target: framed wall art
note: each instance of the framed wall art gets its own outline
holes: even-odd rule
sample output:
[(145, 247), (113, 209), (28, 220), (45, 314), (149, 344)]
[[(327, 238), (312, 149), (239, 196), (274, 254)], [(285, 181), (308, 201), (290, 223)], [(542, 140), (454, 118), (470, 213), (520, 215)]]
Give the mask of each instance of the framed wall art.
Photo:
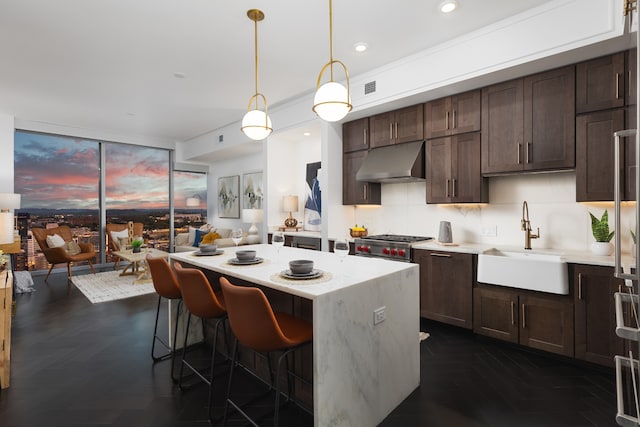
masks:
[(247, 173), (243, 175), (243, 180), (242, 184), (243, 192), (243, 209), (263, 209), (263, 199), (264, 195), (262, 179), (263, 175), (262, 171), (259, 172)]
[(238, 174), (233, 176), (225, 177), (220, 177), (218, 180), (218, 216), (221, 218), (240, 218), (240, 209), (239, 182), (240, 178)]

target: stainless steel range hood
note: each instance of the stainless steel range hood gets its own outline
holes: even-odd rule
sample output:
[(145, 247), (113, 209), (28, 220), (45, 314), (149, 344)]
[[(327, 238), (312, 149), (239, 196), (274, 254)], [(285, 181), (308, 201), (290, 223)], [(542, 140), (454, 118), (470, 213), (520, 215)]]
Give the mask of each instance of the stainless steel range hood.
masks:
[(359, 181), (389, 183), (419, 181), (425, 179), (425, 164), (424, 141), (415, 141), (417, 142), (406, 143), (376, 148), (369, 151), (356, 175), (356, 180)]

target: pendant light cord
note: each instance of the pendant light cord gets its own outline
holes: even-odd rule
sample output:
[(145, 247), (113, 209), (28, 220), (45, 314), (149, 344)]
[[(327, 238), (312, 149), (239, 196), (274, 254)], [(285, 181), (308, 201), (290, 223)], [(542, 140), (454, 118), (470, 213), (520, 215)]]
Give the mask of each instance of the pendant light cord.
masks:
[(329, 21), (330, 43), (330, 81), (334, 81), (333, 70), (333, 39), (332, 32), (333, 34), (332, 21), (332, 0), (329, 0)]
[[(258, 43), (257, 26), (258, 28), (257, 20), (254, 20), (254, 30), (255, 62), (255, 94), (257, 95), (258, 93)], [(255, 98), (256, 110), (258, 109), (258, 97), (256, 96)]]

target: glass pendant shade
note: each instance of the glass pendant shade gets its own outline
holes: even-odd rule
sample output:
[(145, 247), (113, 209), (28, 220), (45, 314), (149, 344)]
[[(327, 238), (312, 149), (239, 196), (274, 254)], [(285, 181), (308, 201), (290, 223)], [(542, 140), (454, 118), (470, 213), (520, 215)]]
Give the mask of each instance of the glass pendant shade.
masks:
[(272, 124), (268, 115), (263, 111), (256, 109), (247, 111), (242, 120), (242, 130), (246, 136), (253, 140), (264, 140), (272, 131)]
[(352, 107), (350, 98), (347, 90), (342, 84), (332, 81), (322, 85), (316, 92), (314, 99), (314, 105), (313, 109), (319, 117), (326, 121), (331, 122), (339, 121), (348, 114)]

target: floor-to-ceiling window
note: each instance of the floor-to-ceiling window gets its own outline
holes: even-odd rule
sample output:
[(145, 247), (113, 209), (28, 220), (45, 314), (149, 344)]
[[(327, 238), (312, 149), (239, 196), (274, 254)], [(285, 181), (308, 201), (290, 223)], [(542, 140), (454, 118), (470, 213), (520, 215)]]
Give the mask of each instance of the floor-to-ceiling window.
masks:
[(100, 146), (96, 141), (37, 133), (16, 131), (15, 135), (14, 172), (14, 192), (21, 194), (21, 208), (16, 213), (23, 240), (26, 244), (26, 261), (28, 268), (34, 270), (47, 268), (47, 262), (29, 231), (34, 226), (48, 228), (64, 224), (69, 225), (76, 240), (85, 243), (92, 243), (98, 252), (100, 248), (100, 227), (99, 214)]
[[(100, 188), (102, 179), (104, 183), (103, 203), (107, 223), (143, 222), (144, 226), (144, 237), (148, 244), (163, 250), (169, 250), (171, 224), (170, 219), (170, 190), (171, 159), (170, 150), (99, 141), (17, 130), (15, 134), (14, 188), (22, 197), (21, 209), (16, 211), (18, 222), (28, 246), (28, 268), (33, 269), (47, 268), (46, 260), (28, 231), (32, 227), (54, 227), (65, 224), (70, 226), (77, 241), (91, 242), (98, 253), (98, 262), (103, 259), (100, 250), (102, 245), (104, 224), (100, 224)], [(206, 197), (207, 185), (206, 174), (189, 172), (174, 172), (174, 199), (176, 206), (176, 226), (201, 223), (206, 215)], [(196, 197), (203, 202), (197, 206), (186, 206), (186, 199)], [(104, 169), (101, 174), (101, 152)]]
[(207, 222), (207, 176), (205, 173), (181, 171), (176, 170), (174, 174), (174, 227), (176, 233), (184, 232), (188, 231), (188, 226), (199, 226)]

